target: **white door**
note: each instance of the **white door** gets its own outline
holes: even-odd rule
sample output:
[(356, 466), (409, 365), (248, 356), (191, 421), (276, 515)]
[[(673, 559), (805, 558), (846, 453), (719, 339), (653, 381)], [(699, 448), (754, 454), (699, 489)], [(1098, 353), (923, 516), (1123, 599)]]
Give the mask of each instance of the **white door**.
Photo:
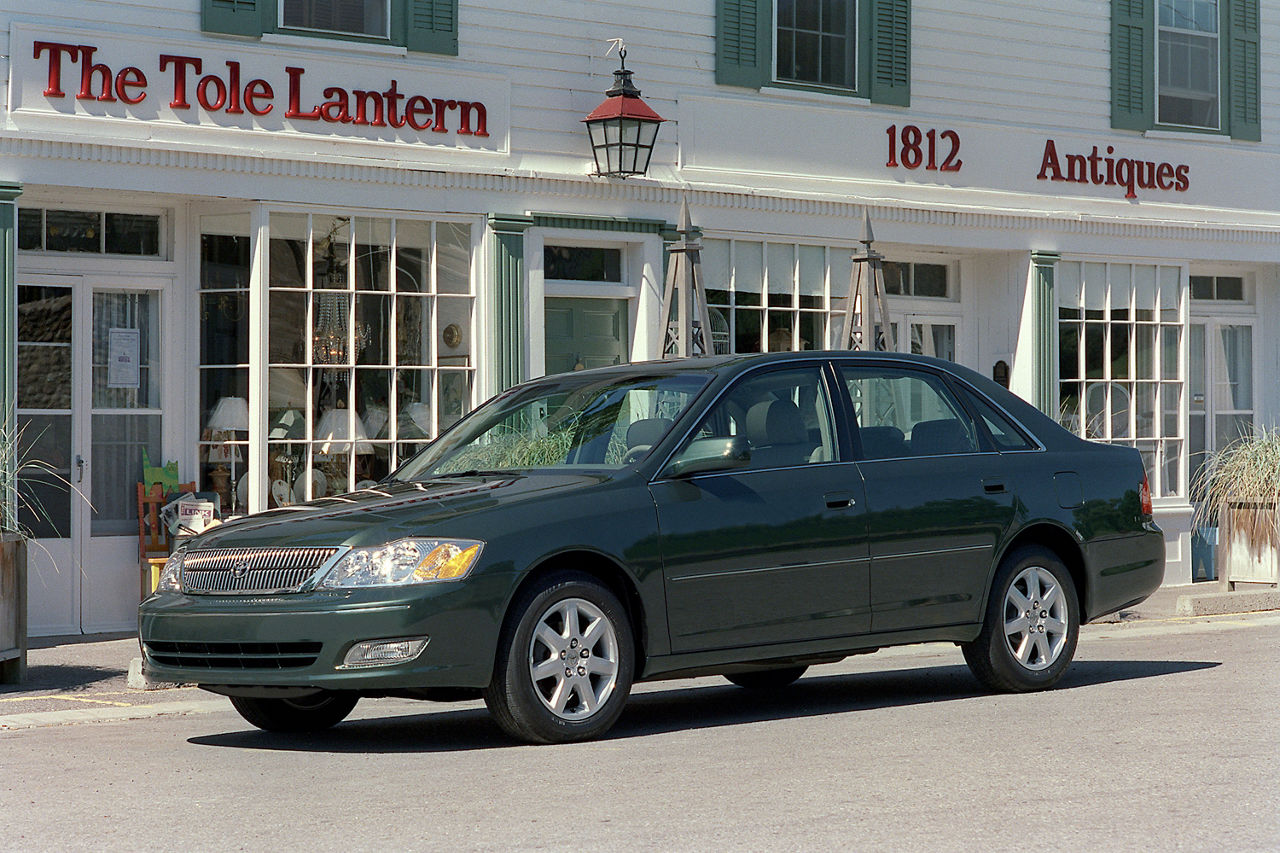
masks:
[(28, 499), (24, 520), (37, 537), (31, 550), (29, 580), (29, 633), (35, 635), (132, 630), (136, 625), (139, 584), (136, 484), (141, 478), (144, 449), (152, 464), (162, 464), (162, 416), (160, 394), (160, 290), (133, 285), (123, 286), (81, 278), (31, 277), (19, 286), (18, 410), (29, 457), (47, 461), (50, 471), (32, 470), (22, 483)]
[(1254, 426), (1253, 325), (1251, 319), (1234, 319), (1227, 320), (1193, 321), (1190, 326), (1189, 369), (1190, 400), (1189, 409), (1190, 460), (1192, 478), (1200, 470), (1208, 456), (1251, 432)]

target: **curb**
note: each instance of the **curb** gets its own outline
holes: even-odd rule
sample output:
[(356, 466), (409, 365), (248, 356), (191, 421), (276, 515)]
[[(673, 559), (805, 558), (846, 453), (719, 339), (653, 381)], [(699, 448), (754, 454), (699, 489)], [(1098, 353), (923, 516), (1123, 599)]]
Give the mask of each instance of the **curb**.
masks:
[(1175, 615), (1180, 617), (1236, 614), (1275, 610), (1280, 610), (1280, 589), (1254, 591), (1238, 591), (1192, 594), (1178, 596), (1175, 607)]
[(198, 713), (208, 713), (226, 709), (225, 703), (211, 699), (134, 706), (108, 709), (86, 708), (0, 716), (0, 733), (17, 730), (92, 722), (113, 722)]

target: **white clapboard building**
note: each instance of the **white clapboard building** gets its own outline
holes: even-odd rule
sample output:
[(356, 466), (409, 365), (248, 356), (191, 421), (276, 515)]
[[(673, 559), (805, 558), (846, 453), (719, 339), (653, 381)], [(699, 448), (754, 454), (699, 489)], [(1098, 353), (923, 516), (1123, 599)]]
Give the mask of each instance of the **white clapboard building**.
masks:
[[(491, 394), (545, 372), (659, 357), (664, 264), (684, 200), (698, 228), (716, 349), (736, 352), (837, 347), (864, 211), (884, 257), (889, 318), (897, 349), (952, 359), (1004, 382), (1084, 436), (1137, 446), (1146, 458), (1158, 522), (1168, 534), (1168, 585), (1194, 580), (1189, 478), (1205, 456), (1251, 426), (1276, 423), (1280, 402), (1280, 0), (1065, 0), (1053, 4), (974, 0), (716, 0), (637, 2), (473, 0), (0, 0), (0, 28), (7, 30), (0, 154), (3, 303), (4, 383), (33, 448), (88, 498), (43, 485), (29, 587), (32, 635), (130, 629), (138, 599), (136, 488), (144, 465), (176, 460), (178, 480), (215, 494), (225, 513), (251, 512), (347, 490), (374, 479)], [(644, 103), (663, 119), (646, 173), (625, 178), (598, 175), (584, 118), (603, 102), (619, 66), (618, 38)]]

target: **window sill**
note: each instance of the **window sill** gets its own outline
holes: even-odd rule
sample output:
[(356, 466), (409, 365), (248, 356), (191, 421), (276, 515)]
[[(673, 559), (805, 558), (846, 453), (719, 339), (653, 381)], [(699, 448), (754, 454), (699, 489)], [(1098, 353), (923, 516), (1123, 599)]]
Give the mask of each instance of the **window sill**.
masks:
[(795, 102), (800, 101), (831, 106), (846, 106), (851, 104), (871, 106), (872, 102), (869, 98), (861, 97), (852, 93), (844, 94), (833, 91), (821, 91), (800, 87), (794, 87), (776, 83), (771, 85), (763, 87), (759, 90), (760, 94), (768, 97)]
[(380, 56), (406, 57), (409, 51), (405, 47), (387, 44), (378, 44), (355, 40), (348, 40), (327, 34), (323, 35), (307, 36), (277, 33), (264, 33), (261, 38), (261, 43), (293, 47), (305, 48), (314, 50), (329, 47), (341, 48), (342, 52), (363, 53)]
[(1219, 130), (1184, 130), (1150, 129), (1143, 132), (1143, 137), (1158, 140), (1175, 140), (1203, 142), (1207, 138), (1223, 138), (1230, 139), (1229, 135)]

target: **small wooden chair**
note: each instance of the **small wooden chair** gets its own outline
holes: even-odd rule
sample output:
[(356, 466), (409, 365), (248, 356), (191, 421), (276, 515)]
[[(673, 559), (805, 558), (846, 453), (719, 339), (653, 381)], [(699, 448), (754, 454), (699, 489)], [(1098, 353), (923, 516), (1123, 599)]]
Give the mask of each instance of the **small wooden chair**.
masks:
[[(159, 510), (166, 502), (162, 484), (156, 482), (149, 487), (140, 481), (137, 485), (139, 531), (140, 593), (142, 598), (146, 598), (157, 587), (160, 574), (172, 548), (168, 528), (160, 522)], [(195, 492), (195, 482), (179, 484), (178, 492)]]

